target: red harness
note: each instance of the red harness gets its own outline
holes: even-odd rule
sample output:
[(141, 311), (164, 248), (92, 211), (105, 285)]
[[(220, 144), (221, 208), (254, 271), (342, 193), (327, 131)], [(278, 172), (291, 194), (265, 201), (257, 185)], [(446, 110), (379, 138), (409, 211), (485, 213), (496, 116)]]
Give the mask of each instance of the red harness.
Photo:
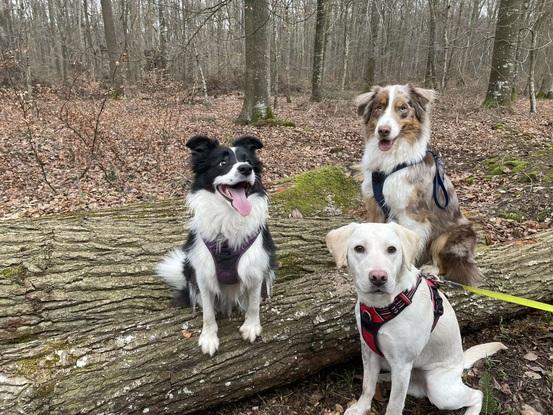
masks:
[(432, 330), (434, 329), (440, 317), (443, 313), (443, 301), (438, 291), (438, 283), (434, 280), (419, 274), (416, 284), (411, 290), (401, 292), (390, 305), (380, 308), (370, 307), (364, 304), (360, 303), (360, 310), (361, 332), (363, 339), (372, 351), (383, 357), (384, 357), (377, 344), (377, 334), (382, 325), (391, 320), (401, 313), (405, 308), (411, 304), (414, 295), (423, 279), (425, 280), (430, 290), (433, 305), (434, 319)]

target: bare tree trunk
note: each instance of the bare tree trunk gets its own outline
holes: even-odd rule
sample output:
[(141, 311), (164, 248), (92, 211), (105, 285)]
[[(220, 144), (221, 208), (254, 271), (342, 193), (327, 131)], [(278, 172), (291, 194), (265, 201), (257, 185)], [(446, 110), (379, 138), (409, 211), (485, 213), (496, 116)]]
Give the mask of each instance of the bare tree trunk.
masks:
[[(154, 205), (139, 205), (96, 212), (0, 222), (0, 410), (3, 415), (122, 414), (183, 414), (231, 401), (308, 376), (326, 366), (348, 360), (359, 353), (359, 341), (353, 311), (355, 301), (351, 279), (344, 270), (336, 270), (324, 245), (324, 236), (328, 230), (349, 222), (344, 218), (277, 219), (269, 223), (279, 250), (280, 267), (273, 296), (262, 308), (263, 335), (255, 344), (244, 343), (238, 332), (243, 316), (219, 317), (220, 351), (212, 358), (202, 355), (197, 345), (202, 313), (169, 307), (170, 291), (153, 274), (153, 268), (161, 256), (184, 239), (184, 208), (174, 202)], [(477, 259), (492, 289), (547, 302), (553, 298), (553, 231), (547, 231), (521, 243), (491, 247), (478, 253)], [(445, 290), (456, 311), (462, 328), (474, 329), (526, 311), (519, 306), (457, 291)]]
[(512, 85), (516, 62), (515, 61), (515, 49), (517, 37), (517, 20), (520, 15), (521, 9), (521, 0), (501, 0), (499, 7), (492, 59), (492, 65), (487, 92), (486, 98), (483, 105), (487, 107), (504, 106), (510, 106), (512, 102)]
[[(343, 46), (344, 50), (343, 59), (342, 71), (341, 84), (341, 90), (344, 91), (345, 87), (348, 69), (348, 65), (350, 49), (350, 31), (351, 29), (348, 24), (344, 24), (344, 41)], [(345, 22), (349, 22), (350, 18), (350, 3), (348, 2), (345, 7), (346, 7), (345, 12), (344, 10), (345, 16)]]
[(163, 0), (158, 0), (158, 7), (159, 29), (159, 50), (160, 58), (159, 56), (160, 65), (161, 69), (165, 70), (167, 63), (167, 38), (166, 40), (167, 32), (167, 27), (164, 12)]
[(537, 43), (537, 39), (536, 26), (531, 32), (531, 45), (529, 55), (529, 68), (528, 81), (529, 89), (530, 109), (530, 113), (537, 113), (536, 101), (535, 80), (535, 72), (536, 58), (535, 58)]
[(117, 94), (121, 93), (121, 78), (118, 69), (120, 55), (116, 37), (111, 0), (101, 0), (101, 4), (104, 26), (104, 31), (107, 49), (108, 50), (109, 60), (110, 78)]
[(242, 124), (246, 124), (273, 117), (270, 105), (270, 71), (269, 34), (268, 30), (269, 20), (269, 0), (244, 0), (245, 40), (245, 93), (242, 110), (236, 122)]
[(88, 5), (88, 0), (83, 0), (83, 10), (85, 25), (85, 53), (87, 58), (91, 60), (92, 74), (92, 78), (95, 79), (98, 75), (98, 69), (97, 52), (93, 42), (91, 32), (90, 13)]
[(326, 0), (317, 0), (317, 9), (315, 34), (312, 76), (311, 89), (311, 94), (310, 101), (320, 101), (322, 97), (322, 87), (325, 40), (326, 14)]
[(193, 47), (197, 66), (200, 77), (200, 78), (202, 85), (202, 90), (204, 97), (204, 102), (205, 106), (210, 104), (210, 100), (207, 89), (207, 83), (204, 74), (203, 69), (201, 64), (200, 55), (195, 45)]
[(370, 34), (369, 49), (368, 53), (367, 66), (365, 77), (365, 84), (367, 90), (371, 88), (375, 83), (376, 56), (378, 45), (378, 35), (379, 31), (380, 19), (378, 8), (375, 0), (371, 1), (370, 22), (370, 26), (369, 30)]
[(444, 33), (443, 38), (444, 50), (442, 75), (441, 79), (440, 86), (442, 90), (446, 88), (449, 59), (450, 48), (448, 35), (449, 31), (449, 24), (451, 4), (446, 0), (445, 11)]
[(436, 38), (436, 18), (435, 14), (436, 0), (428, 0), (429, 8), (429, 39), (426, 70), (424, 85), (428, 88), (436, 88), (436, 75), (435, 60)]

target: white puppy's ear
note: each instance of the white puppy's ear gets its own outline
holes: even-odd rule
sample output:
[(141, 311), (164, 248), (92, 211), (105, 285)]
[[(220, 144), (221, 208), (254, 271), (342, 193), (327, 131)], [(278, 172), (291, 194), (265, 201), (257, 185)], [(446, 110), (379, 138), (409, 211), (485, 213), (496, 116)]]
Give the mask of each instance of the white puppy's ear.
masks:
[(332, 230), (327, 234), (326, 239), (326, 244), (329, 251), (333, 256), (336, 263), (337, 268), (343, 267), (347, 265), (347, 243), (357, 223), (350, 223), (349, 225), (343, 226), (337, 229)]
[(415, 261), (419, 253), (419, 243), (420, 239), (417, 234), (410, 230), (396, 223), (392, 222), (388, 224), (390, 224), (394, 229), (396, 233), (399, 237), (401, 242), (404, 266), (409, 269), (415, 265)]

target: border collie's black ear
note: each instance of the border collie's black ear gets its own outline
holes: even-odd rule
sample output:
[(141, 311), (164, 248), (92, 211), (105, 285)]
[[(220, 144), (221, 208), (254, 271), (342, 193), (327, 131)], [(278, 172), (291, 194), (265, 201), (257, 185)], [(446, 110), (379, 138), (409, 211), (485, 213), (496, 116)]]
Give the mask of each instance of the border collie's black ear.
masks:
[(411, 97), (411, 104), (415, 110), (415, 114), (418, 120), (421, 122), (424, 120), (424, 113), (428, 111), (430, 105), (435, 99), (437, 94), (435, 90), (430, 89), (426, 89), (415, 87), (410, 84), (408, 84), (409, 89)]
[(209, 151), (210, 151), (219, 146), (219, 143), (217, 139), (210, 138), (206, 136), (199, 135), (195, 135), (189, 139), (186, 143), (186, 147), (187, 147), (192, 151), (193, 155), (200, 155), (204, 154)]
[(360, 95), (356, 97), (355, 102), (356, 107), (357, 105), (357, 112), (358, 116), (362, 116), (365, 123), (367, 123), (370, 117), (372, 110), (372, 105), (376, 96), (380, 89), (380, 86), (373, 86), (370, 92), (365, 93)]
[(246, 148), (250, 151), (254, 152), (259, 149), (263, 148), (263, 144), (262, 143), (257, 137), (253, 136), (242, 136), (238, 138), (233, 142), (233, 146), (241, 146)]

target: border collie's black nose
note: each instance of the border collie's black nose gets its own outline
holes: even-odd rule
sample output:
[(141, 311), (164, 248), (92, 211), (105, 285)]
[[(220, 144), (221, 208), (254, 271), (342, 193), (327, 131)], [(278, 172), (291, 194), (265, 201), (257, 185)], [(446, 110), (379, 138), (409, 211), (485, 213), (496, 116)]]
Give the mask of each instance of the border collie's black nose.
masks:
[(250, 175), (252, 171), (252, 167), (250, 165), (246, 164), (241, 164), (237, 169), (242, 175), (246, 176)]

